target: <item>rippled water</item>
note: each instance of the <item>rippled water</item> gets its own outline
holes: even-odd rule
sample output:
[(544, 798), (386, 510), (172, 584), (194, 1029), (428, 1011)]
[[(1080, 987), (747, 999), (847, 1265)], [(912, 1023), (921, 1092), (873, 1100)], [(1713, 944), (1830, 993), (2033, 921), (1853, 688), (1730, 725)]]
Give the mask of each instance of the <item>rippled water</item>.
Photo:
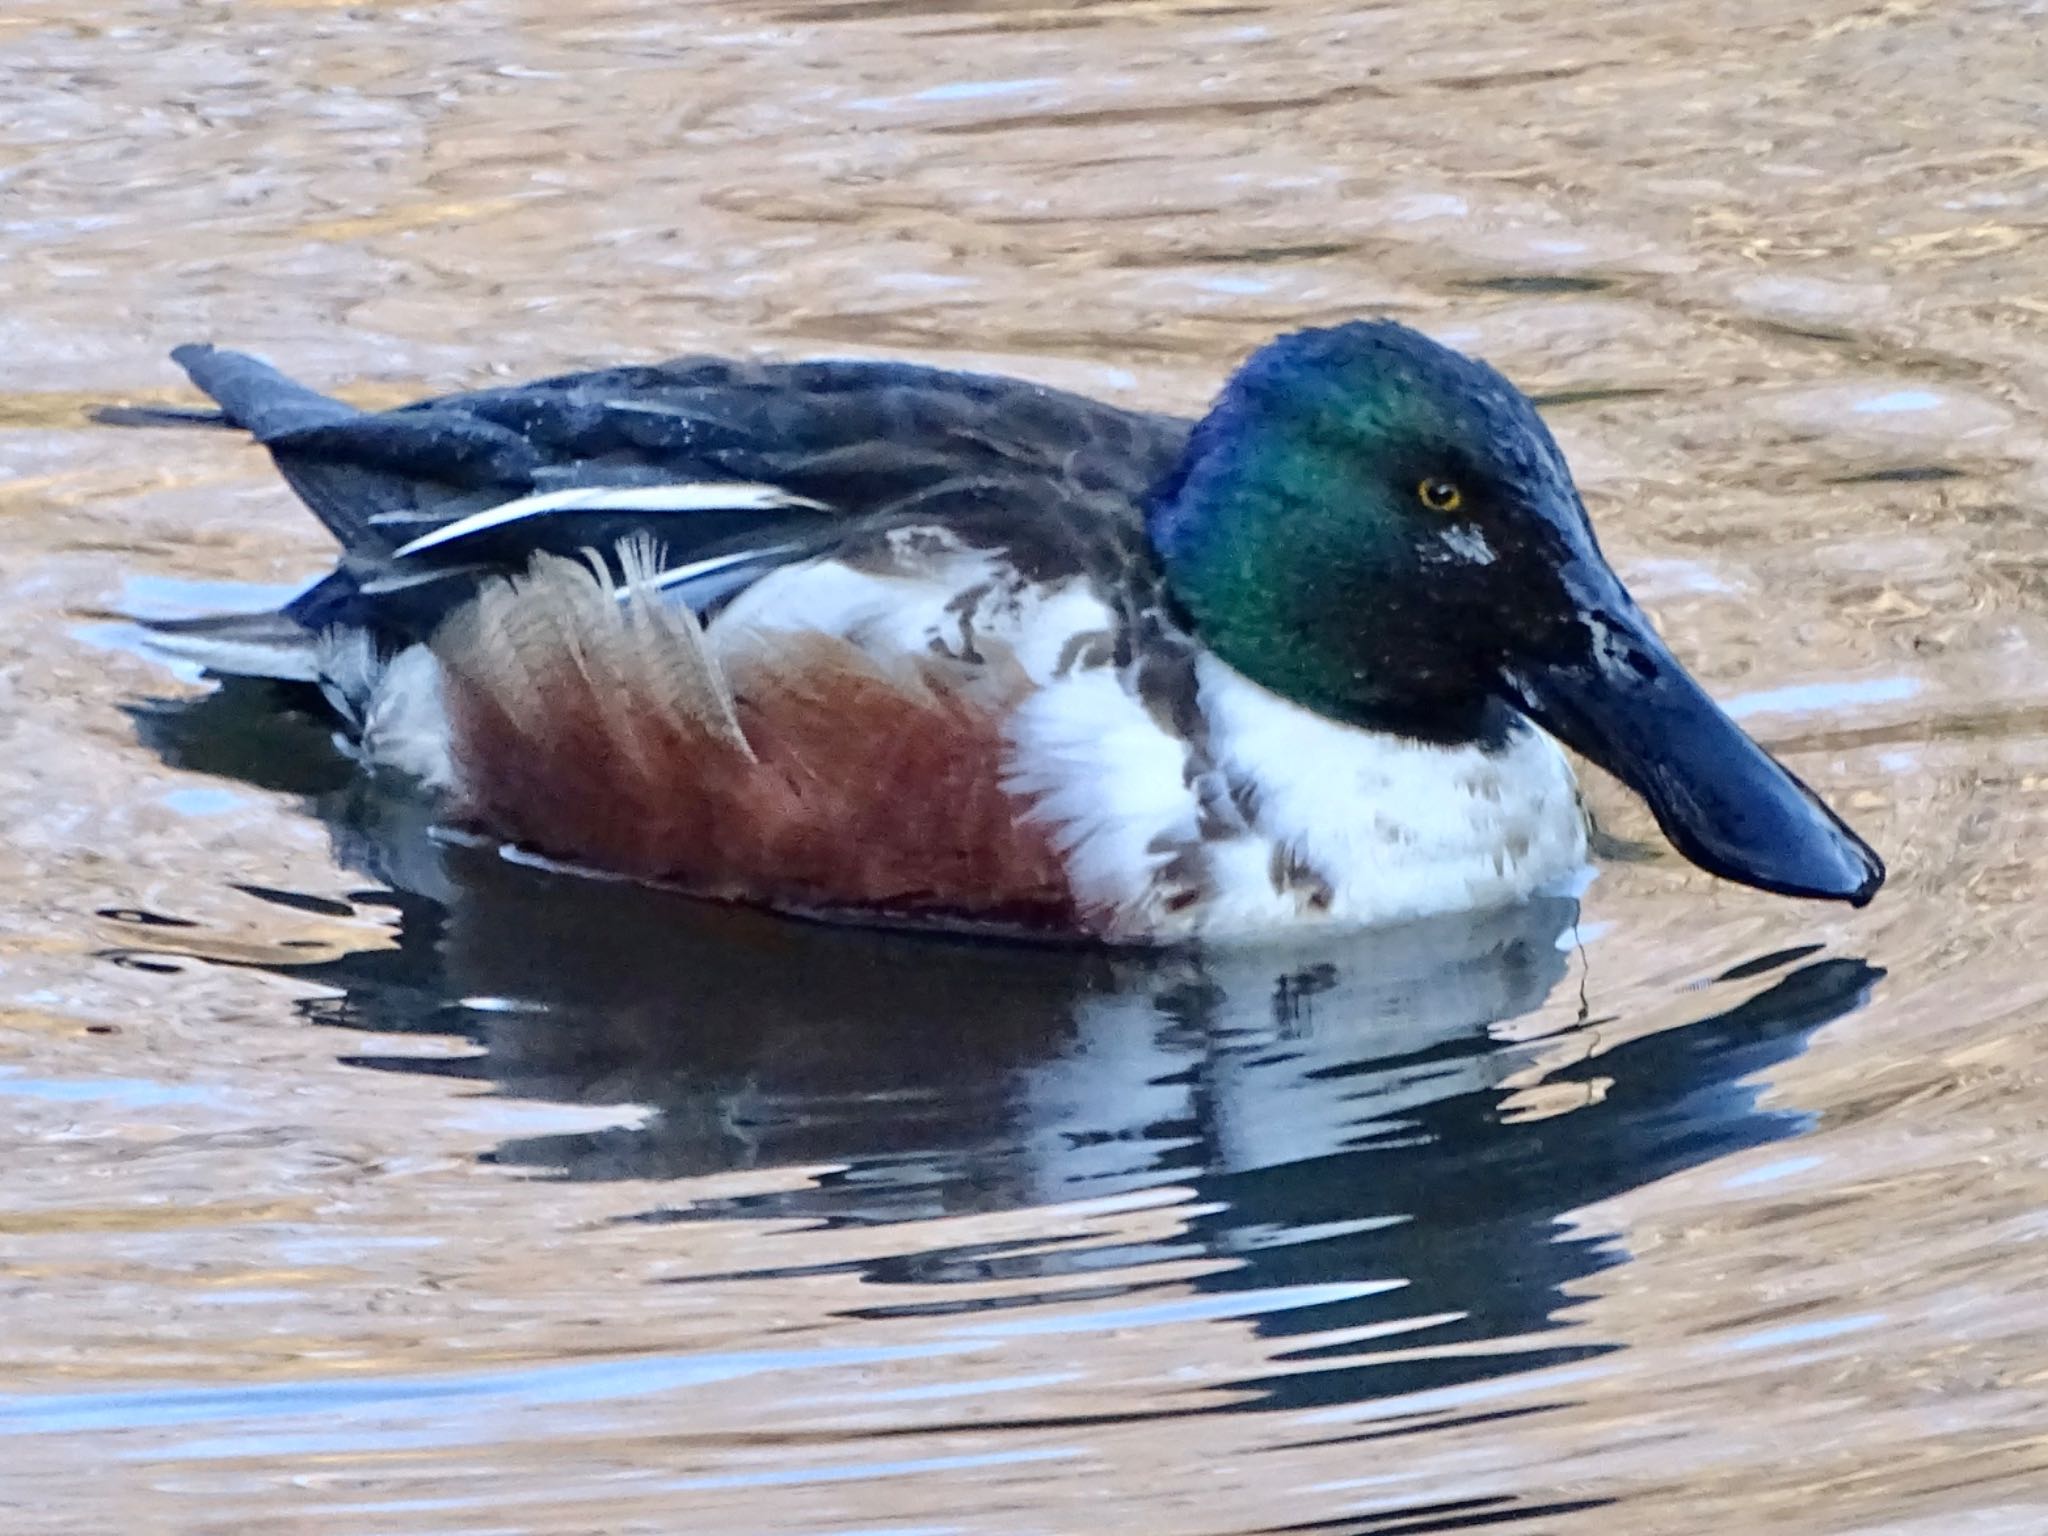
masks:
[[(1600, 0), (1566, 6), (954, 0), (13, 1), (0, 16), (0, 383), (0, 1530), (23, 1531), (954, 1533), (2027, 1533), (2048, 1530), (2048, 1061), (2034, 1036), (2048, 1006), (2048, 524), (2048, 16), (2039, 4)], [(117, 612), (188, 610), (315, 572), (327, 552), (259, 456), (223, 438), (112, 431), (83, 418), (98, 400), (183, 398), (161, 352), (194, 337), (245, 345), (364, 401), (685, 349), (905, 355), (1023, 372), (1129, 402), (1195, 409), (1240, 354), (1278, 328), (1383, 311), (1485, 355), (1544, 397), (1615, 560), (1711, 686), (1887, 851), (1895, 883), (1861, 914), (1754, 896), (1651, 852), (1611, 863), (1583, 901), (1285, 951), (1138, 958), (850, 935), (552, 875), (432, 840), (419, 808), (364, 794), (314, 725), (175, 677), (134, 654)], [(1645, 817), (1595, 785), (1610, 830), (1644, 837)]]

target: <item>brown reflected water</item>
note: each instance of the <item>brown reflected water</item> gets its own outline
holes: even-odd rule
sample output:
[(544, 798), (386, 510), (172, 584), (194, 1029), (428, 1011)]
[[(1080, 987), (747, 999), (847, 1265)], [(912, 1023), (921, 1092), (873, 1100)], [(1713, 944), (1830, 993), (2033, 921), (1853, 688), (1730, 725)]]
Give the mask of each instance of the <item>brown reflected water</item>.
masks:
[[(2018, 0), (1488, 4), (659, 0), (12, 0), (0, 27), (0, 1248), (0, 1530), (26, 1532), (1373, 1533), (2029, 1533), (2048, 1530), (2048, 1055), (2048, 881), (2048, 12)], [(1274, 954), (1143, 961), (848, 936), (562, 879), (430, 841), (417, 810), (354, 790), (316, 728), (177, 680), (122, 647), (115, 609), (206, 605), (228, 584), (296, 582), (327, 554), (260, 457), (226, 440), (90, 427), (91, 402), (178, 396), (165, 348), (198, 337), (247, 346), (364, 401), (686, 349), (902, 355), (1012, 370), (1127, 401), (1194, 409), (1242, 352), (1278, 328), (1393, 313), (1493, 360), (1544, 398), (1615, 560), (1709, 684), (1886, 850), (1894, 884), (1857, 914), (1722, 887), (1665, 857), (1609, 866), (1583, 902)]]

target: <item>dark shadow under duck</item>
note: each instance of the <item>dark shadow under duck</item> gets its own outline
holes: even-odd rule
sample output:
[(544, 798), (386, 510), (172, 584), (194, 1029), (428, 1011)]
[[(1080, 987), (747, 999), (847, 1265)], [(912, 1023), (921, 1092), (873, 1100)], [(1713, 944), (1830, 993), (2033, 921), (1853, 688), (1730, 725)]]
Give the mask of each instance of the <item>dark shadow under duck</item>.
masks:
[[(781, 1224), (786, 1259), (741, 1273), (695, 1268), (688, 1283), (769, 1285), (832, 1267), (811, 1227), (898, 1228), (864, 1241), (854, 1271), (877, 1287), (869, 1312), (979, 1320), (1091, 1302), (1251, 1320), (1272, 1360), (1249, 1401), (1297, 1408), (1426, 1392), (1604, 1353), (1618, 1342), (1570, 1330), (1572, 1295), (1627, 1250), (1567, 1214), (1678, 1170), (1801, 1130), (1800, 1114), (1759, 1105), (1758, 1074), (1800, 1050), (1812, 1030), (1861, 1006), (1881, 972), (1863, 961), (1794, 948), (1704, 976), (1670, 995), (1601, 1000), (1597, 946), (1573, 1021), (1574, 903), (1542, 899), (1486, 916), (1451, 915), (1371, 932), (1309, 934), (1280, 947), (1125, 952), (961, 942), (781, 922), (619, 882), (592, 883), (522, 866), (369, 815), (354, 786), (303, 779), (349, 855), (400, 884), (351, 896), (344, 909), (395, 917), (395, 944), (304, 955), (286, 941), (269, 961), (172, 913), (108, 913), (127, 935), (119, 957), (147, 968), (179, 955), (261, 967), (318, 989), (298, 1010), (351, 1043), (342, 1060), (363, 1069), (468, 1082), (522, 1114), (574, 1105), (584, 1126), (507, 1132), (487, 1160), (540, 1178), (666, 1184), (635, 1220), (651, 1225), (740, 1219)], [(251, 772), (304, 744), (247, 734), (241, 763), (209, 758), (224, 723), (175, 705), (148, 717), (150, 739), (172, 760)], [(924, 1222), (1043, 1207), (1032, 1237), (992, 1242)], [(334, 899), (252, 889), (331, 936)], [(393, 1049), (407, 1036), (458, 1038), (470, 1051)], [(1123, 1227), (1114, 1201), (1152, 1213)], [(1208, 1411), (1205, 1391), (1177, 1411)]]

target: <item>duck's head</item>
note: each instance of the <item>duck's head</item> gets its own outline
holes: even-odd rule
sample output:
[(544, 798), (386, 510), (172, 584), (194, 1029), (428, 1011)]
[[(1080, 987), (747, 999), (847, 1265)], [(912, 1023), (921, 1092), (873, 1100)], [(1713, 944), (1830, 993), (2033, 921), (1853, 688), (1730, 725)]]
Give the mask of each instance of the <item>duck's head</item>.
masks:
[(1529, 400), (1495, 370), (1392, 322), (1362, 322), (1282, 337), (1249, 359), (1193, 434), (1179, 469), (1155, 494), (1149, 525), (1172, 591), (1211, 650), (1264, 687), (1332, 719), (1441, 744), (1497, 740), (1521, 713), (1641, 793), (1677, 849), (1707, 871), (1769, 891), (1865, 903), (1883, 881), (1883, 863), (1830, 809), (1730, 721), (1667, 649), (1601, 553), (1564, 458)]

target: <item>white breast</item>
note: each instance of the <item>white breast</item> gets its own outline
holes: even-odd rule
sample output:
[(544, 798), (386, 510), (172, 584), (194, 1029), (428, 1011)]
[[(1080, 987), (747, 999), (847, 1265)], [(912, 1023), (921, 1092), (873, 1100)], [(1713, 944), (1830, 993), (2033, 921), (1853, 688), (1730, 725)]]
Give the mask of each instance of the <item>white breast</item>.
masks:
[(1241, 788), (1234, 828), (1202, 816), (1186, 747), (1160, 727), (1116, 675), (1102, 671), (1055, 682), (1032, 697), (1011, 725), (1017, 764), (1012, 784), (1059, 824), (1081, 895), (1115, 909), (1122, 937), (1235, 939), (1312, 925), (1371, 926), (1442, 912), (1496, 908), (1571, 882), (1586, 862), (1585, 826), (1574, 779), (1560, 748), (1534, 728), (1520, 731), (1501, 750), (1431, 746), (1340, 726), (1269, 693), (1211, 655), (1198, 662), (1199, 694), (1216, 768)]
[[(1209, 655), (1199, 661), (1202, 708), (1210, 724), (1212, 749), (1232, 774), (1253, 787), (1250, 833), (1227, 847), (1219, 858), (1219, 889), (1203, 931), (1226, 934), (1312, 920), (1368, 926), (1441, 912), (1498, 907), (1568, 882), (1586, 862), (1585, 824), (1572, 771), (1558, 746), (1535, 728), (1521, 729), (1498, 751), (1472, 746), (1439, 747), (1341, 726), (1282, 700)], [(1276, 871), (1299, 871), (1290, 888)]]

